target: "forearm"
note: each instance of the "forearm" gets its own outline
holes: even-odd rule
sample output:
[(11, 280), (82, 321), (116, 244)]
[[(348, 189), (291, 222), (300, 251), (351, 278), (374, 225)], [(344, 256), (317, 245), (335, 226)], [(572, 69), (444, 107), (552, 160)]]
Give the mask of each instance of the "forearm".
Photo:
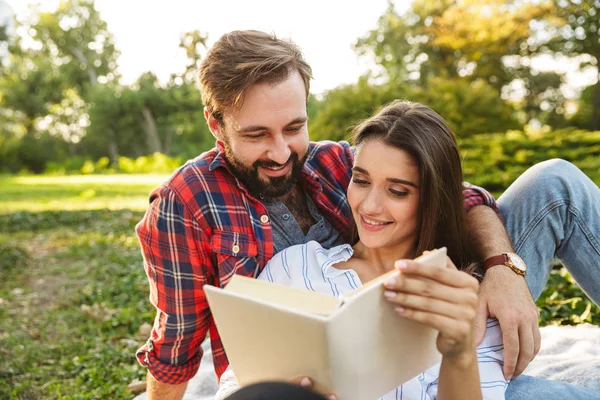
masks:
[(456, 358), (444, 357), (441, 364), (437, 400), (462, 400), (466, 399), (473, 400), (477, 400), (482, 399), (482, 395), (479, 376), (477, 355), (475, 349), (467, 354)]
[(158, 381), (149, 373), (147, 375), (147, 390), (148, 400), (181, 400), (185, 392), (187, 386), (187, 382), (182, 383), (174, 385), (162, 383)]
[(484, 205), (472, 207), (467, 214), (467, 222), (470, 240), (473, 244), (476, 252), (482, 261), (487, 258), (505, 252), (513, 252), (511, 241), (503, 224), (497, 213), (491, 208)]

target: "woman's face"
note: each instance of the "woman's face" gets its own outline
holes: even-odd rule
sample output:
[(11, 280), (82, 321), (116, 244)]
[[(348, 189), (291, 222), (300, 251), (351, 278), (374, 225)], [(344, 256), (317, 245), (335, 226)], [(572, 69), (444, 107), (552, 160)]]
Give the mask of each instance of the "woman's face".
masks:
[(357, 227), (360, 240), (367, 248), (376, 248), (415, 245), (418, 235), (420, 194), (419, 169), (416, 163), (408, 153), (385, 144), (380, 139), (369, 140), (358, 147), (355, 156), (352, 179), (349, 185), (347, 195)]

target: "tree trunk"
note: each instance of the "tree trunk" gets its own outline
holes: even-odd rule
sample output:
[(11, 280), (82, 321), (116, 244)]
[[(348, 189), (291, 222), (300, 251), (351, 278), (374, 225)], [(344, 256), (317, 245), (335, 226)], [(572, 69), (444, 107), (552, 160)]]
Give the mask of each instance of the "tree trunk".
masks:
[(111, 165), (116, 168), (118, 168), (119, 150), (114, 131), (110, 128), (108, 143), (108, 151), (109, 157), (111, 161)]
[(157, 152), (162, 153), (162, 148), (156, 125), (155, 120), (150, 109), (147, 107), (142, 108), (142, 113), (143, 119), (142, 124), (146, 133), (146, 136), (148, 148), (151, 153)]
[(600, 66), (599, 68), (599, 73), (598, 80), (594, 87), (593, 91), (592, 100), (592, 116), (591, 131), (600, 131)]
[(166, 155), (171, 155), (172, 139), (174, 130), (172, 126), (169, 126), (167, 130), (167, 134), (165, 140), (165, 142), (164, 151)]
[(86, 65), (86, 70), (92, 86), (95, 86), (97, 83), (97, 74), (95, 68), (91, 65), (90, 64), (85, 56), (81, 50), (77, 48), (71, 48), (71, 50), (74, 56), (81, 62)]

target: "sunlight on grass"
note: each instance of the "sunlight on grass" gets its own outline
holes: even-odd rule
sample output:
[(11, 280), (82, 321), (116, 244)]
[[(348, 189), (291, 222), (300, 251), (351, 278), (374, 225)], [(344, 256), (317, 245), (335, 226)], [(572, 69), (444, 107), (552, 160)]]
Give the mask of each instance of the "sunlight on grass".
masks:
[(169, 175), (113, 175), (47, 176), (0, 176), (0, 214), (6, 214), (19, 211), (34, 211), (67, 210), (71, 211), (80, 210), (107, 209), (116, 210), (120, 209), (145, 210), (148, 204), (148, 195), (150, 191), (168, 179)]

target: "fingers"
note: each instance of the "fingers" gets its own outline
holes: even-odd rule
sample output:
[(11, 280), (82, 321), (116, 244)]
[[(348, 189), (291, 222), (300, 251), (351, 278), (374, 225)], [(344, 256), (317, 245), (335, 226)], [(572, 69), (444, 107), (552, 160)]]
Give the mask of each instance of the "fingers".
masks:
[(534, 344), (534, 350), (533, 359), (537, 355), (540, 349), (541, 343), (541, 336), (538, 323), (537, 321), (533, 324)]
[(454, 298), (446, 299), (437, 298), (433, 296), (429, 297), (421, 294), (412, 294), (387, 290), (384, 292), (384, 296), (387, 300), (396, 305), (405, 308), (409, 308), (415, 310), (425, 311), (442, 315), (456, 319), (464, 319), (473, 320), (475, 316), (475, 309), (477, 301), (477, 295), (473, 292), (467, 292), (452, 288), (456, 294)]
[[(305, 388), (314, 390), (314, 381), (310, 378), (305, 376), (298, 377), (291, 380), (290, 383), (299, 385)], [(324, 394), (328, 400), (338, 400), (338, 397), (334, 394), (330, 393), (328, 394)]]
[(437, 330), (443, 334), (456, 338), (468, 337), (469, 334), (472, 327), (469, 321), (465, 320), (458, 320), (442, 315), (421, 310), (407, 309), (401, 307), (396, 308), (396, 313), (400, 316), (428, 326)]
[(509, 321), (502, 321), (500, 316), (498, 316), (499, 321), (502, 328), (502, 332), (504, 347), (504, 366), (503, 370), (505, 379), (510, 380), (514, 374), (517, 363), (520, 347), (519, 343), (518, 328), (515, 322)]
[[(384, 287), (389, 291), (398, 292), (399, 299), (402, 300), (401, 294), (414, 294), (423, 297), (434, 298), (457, 304), (461, 304), (476, 305), (478, 298), (478, 282), (466, 274), (458, 271), (453, 272), (458, 275), (456, 279), (463, 278), (459, 275), (465, 275), (470, 279), (465, 280), (467, 286), (463, 287), (457, 287), (451, 286), (428, 279), (413, 275), (400, 274), (391, 278), (386, 282), (384, 282)], [(473, 282), (468, 282), (471, 278)]]
[(534, 341), (534, 335), (531, 325), (520, 325), (519, 330), (520, 348), (519, 355), (514, 373), (513, 373), (512, 377), (515, 378), (522, 373), (533, 358), (535, 356), (534, 351), (535, 344)]
[(299, 377), (295, 378), (290, 381), (291, 383), (299, 385), (306, 388), (311, 388), (313, 387), (313, 383), (312, 379), (309, 378), (304, 376), (305, 377)]
[(452, 268), (453, 264), (450, 267), (448, 263), (446, 268), (442, 268), (429, 265), (425, 265), (412, 260), (398, 260), (395, 265), (398, 270), (404, 275), (412, 275), (430, 279), (449, 286), (458, 287), (468, 287), (475, 288), (479, 286), (477, 280), (468, 274), (457, 270), (456, 267)]
[(485, 297), (479, 297), (478, 302), (474, 324), (475, 332), (474, 330), (475, 345), (478, 347), (482, 343), (486, 333), (487, 325), (488, 312), (487, 303)]

